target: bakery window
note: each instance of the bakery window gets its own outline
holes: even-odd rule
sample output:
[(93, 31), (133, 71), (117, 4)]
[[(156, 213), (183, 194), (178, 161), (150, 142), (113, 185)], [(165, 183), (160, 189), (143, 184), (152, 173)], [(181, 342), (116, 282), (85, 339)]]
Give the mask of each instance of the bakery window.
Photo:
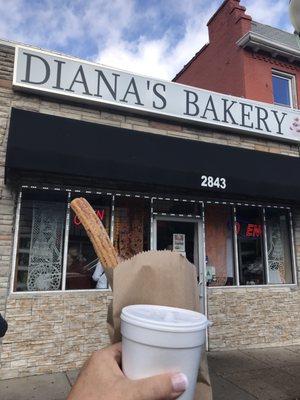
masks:
[(150, 249), (150, 213), (151, 211), (149, 199), (134, 197), (124, 197), (118, 196), (115, 198), (114, 211), (114, 217), (113, 240), (114, 246), (121, 259), (127, 259), (143, 251)]
[(233, 223), (233, 216), (232, 207), (224, 205), (206, 205), (205, 210), (205, 235), (206, 241), (205, 245), (206, 253), (206, 277), (208, 286), (231, 286), (236, 285), (236, 280), (234, 262), (234, 246)]
[(33, 191), (27, 191), (23, 193), (19, 221), (19, 231), (16, 255), (16, 271), (14, 283), (14, 291), (47, 291), (60, 290), (62, 287), (62, 279), (64, 246), (65, 222), (67, 203), (67, 193), (39, 191), (35, 190)]
[[(80, 221), (73, 211), (74, 210), (70, 210), (68, 242), (66, 277), (66, 290), (85, 289), (107, 289), (108, 287), (106, 276), (98, 259), (91, 243)], [(100, 195), (99, 196), (85, 195), (84, 197), (86, 198), (93, 208), (96, 214), (102, 222), (107, 231), (108, 235), (110, 234), (111, 208), (111, 202), (112, 200), (110, 196)]]
[(76, 197), (84, 197), (88, 200), (107, 231), (119, 256), (124, 260), (149, 249), (178, 251), (195, 265), (201, 279), (205, 270), (207, 285), (213, 287), (265, 285), (295, 285), (297, 280), (291, 208), (287, 207), (254, 205), (230, 202), (191, 200), (145, 196), (132, 193), (116, 194), (98, 191), (58, 189), (26, 187), (21, 191), (17, 205), (13, 257), (15, 268), (12, 280), (12, 291), (17, 292), (88, 290), (107, 290), (108, 286), (105, 275), (83, 226), (70, 207), (71, 200)]
[(35, 188), (29, 189), (25, 187), (19, 197), (16, 229), (18, 237), (14, 255), (16, 267), (14, 278), (13, 291), (40, 291), (108, 289), (108, 284), (104, 272), (91, 243), (79, 219), (71, 209), (70, 204), (74, 197), (85, 197), (90, 203), (98, 217), (102, 222), (118, 253), (122, 259), (127, 259), (142, 251), (150, 249), (150, 240), (151, 202), (149, 197), (145, 198), (137, 195), (115, 195), (108, 193), (74, 190), (74, 192), (63, 189), (53, 189), (45, 188), (41, 190)]
[(289, 284), (293, 283), (292, 255), (290, 246), (291, 240), (289, 217), (287, 210), (270, 209), (266, 209), (266, 228), (267, 250), (267, 262), (269, 277), (269, 282), (272, 284)]
[(296, 278), (292, 218), (290, 209), (283, 207), (279, 207), (247, 205), (223, 204), (218, 203), (205, 204), (205, 243), (206, 265), (206, 278), (207, 286), (221, 287), (226, 286), (250, 286), (296, 284)]
[(236, 214), (236, 227), (237, 239), (240, 285), (262, 285), (266, 283), (266, 275), (265, 271), (266, 269), (264, 253), (263, 226), (263, 217), (261, 209), (257, 208), (238, 207)]

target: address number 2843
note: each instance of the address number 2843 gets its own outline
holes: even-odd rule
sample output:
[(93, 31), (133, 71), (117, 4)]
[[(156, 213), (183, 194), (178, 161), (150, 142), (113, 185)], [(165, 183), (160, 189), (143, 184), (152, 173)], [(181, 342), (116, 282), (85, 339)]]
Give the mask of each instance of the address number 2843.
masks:
[(203, 175), (201, 178), (201, 186), (203, 187), (214, 188), (218, 188), (224, 190), (227, 188), (227, 183), (225, 178), (209, 176)]

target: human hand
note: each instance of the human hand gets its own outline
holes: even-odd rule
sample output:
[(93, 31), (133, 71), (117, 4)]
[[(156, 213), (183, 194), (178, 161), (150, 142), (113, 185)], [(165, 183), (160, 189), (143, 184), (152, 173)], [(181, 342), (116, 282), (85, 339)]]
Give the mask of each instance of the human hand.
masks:
[(159, 375), (154, 377), (134, 381), (126, 378), (120, 368), (121, 358), (121, 344), (119, 343), (105, 349), (95, 352), (85, 365), (80, 374), (67, 399), (68, 400), (170, 400), (177, 399), (186, 389), (188, 384), (186, 376), (180, 373)]

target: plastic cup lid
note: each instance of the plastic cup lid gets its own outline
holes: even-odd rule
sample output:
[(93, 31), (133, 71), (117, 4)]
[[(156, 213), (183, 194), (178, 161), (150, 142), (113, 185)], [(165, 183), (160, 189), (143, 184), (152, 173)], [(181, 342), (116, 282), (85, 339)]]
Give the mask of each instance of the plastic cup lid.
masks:
[(161, 331), (188, 332), (199, 331), (207, 328), (210, 324), (205, 315), (200, 313), (184, 309), (153, 305), (132, 305), (123, 308), (121, 316), (122, 320), (133, 325)]

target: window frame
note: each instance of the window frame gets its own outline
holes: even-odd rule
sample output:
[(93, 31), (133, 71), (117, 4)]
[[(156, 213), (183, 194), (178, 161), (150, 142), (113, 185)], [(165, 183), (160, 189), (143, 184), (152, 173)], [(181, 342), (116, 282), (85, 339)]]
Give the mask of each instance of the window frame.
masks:
[[(272, 69), (272, 85), (273, 103), (276, 105), (289, 108), (297, 108), (298, 106), (297, 92), (295, 75), (290, 74), (282, 71)], [(287, 80), (289, 84), (290, 105), (288, 105), (276, 102), (275, 99), (274, 92), (273, 77), (276, 77)]]
[[(265, 227), (264, 218), (265, 212), (265, 208), (259, 207), (251, 207), (239, 206), (239, 211), (247, 209), (255, 208), (258, 213), (258, 220), (261, 226), (261, 238), (260, 236), (261, 252), (262, 267), (263, 276), (262, 278), (265, 283), (258, 284), (253, 286), (265, 286), (269, 284), (268, 275), (267, 277), (268, 260), (266, 246)], [(236, 260), (238, 260), (238, 264), (237, 268), (239, 272), (239, 286), (248, 287), (252, 285), (242, 284), (240, 278), (243, 274), (241, 268), (242, 268), (241, 257), (242, 259), (241, 250), (241, 245), (237, 245), (237, 250), (238, 252)], [(235, 212), (237, 216), (238, 211), (235, 206)], [(236, 232), (237, 240), (237, 244), (238, 244), (238, 236), (237, 232)], [(237, 217), (236, 220), (237, 222)]]
[[(246, 289), (257, 288), (270, 288), (298, 287), (298, 279), (296, 259), (295, 241), (294, 237), (293, 216), (290, 207), (272, 206), (264, 206), (256, 204), (241, 203), (235, 202), (237, 203), (230, 203), (232, 207), (232, 220), (234, 236), (234, 261), (236, 285), (230, 286), (209, 286), (208, 290), (219, 289), (227, 289), (225, 290), (240, 288)], [(248, 208), (253, 207), (261, 209), (262, 227), (263, 231), (262, 244), (262, 255), (264, 266), (264, 272), (266, 279), (266, 283), (258, 285), (242, 285), (240, 282), (240, 274), (239, 261), (237, 232), (235, 228), (237, 220), (237, 208), (243, 206)], [(289, 230), (289, 239), (291, 250), (291, 270), (293, 281), (293, 283), (277, 283), (279, 284), (270, 283), (269, 274), (269, 268), (266, 235), (266, 209), (282, 209), (287, 211)], [(214, 203), (222, 205), (226, 202), (217, 202)], [(214, 202), (204, 202), (204, 213), (205, 211), (205, 204)]]
[[(81, 193), (81, 190), (65, 190), (67, 193), (67, 200), (65, 218), (65, 225), (63, 241), (62, 274), (61, 290), (43, 291), (15, 291), (15, 285), (17, 277), (17, 264), (16, 266), (18, 248), (19, 232), (23, 189), (35, 190), (36, 189), (48, 190), (52, 192), (64, 190), (59, 188), (28, 186), (22, 186), (18, 194), (15, 217), (12, 258), (12, 269), (10, 285), (10, 293), (15, 295), (40, 294), (69, 293), (80, 292), (89, 292), (93, 291), (102, 292), (112, 292), (110, 287), (103, 289), (74, 289), (66, 290), (67, 268), (68, 247), (69, 241), (70, 216), (71, 212), (70, 206), (72, 195)], [(115, 194), (109, 193), (95, 192), (95, 194), (100, 196), (104, 194), (111, 197), (110, 231), (109, 234), (111, 241), (113, 237), (114, 209)], [(91, 191), (85, 191), (85, 194), (91, 194)]]
[[(231, 207), (231, 213), (233, 228), (233, 251), (236, 285), (230, 286), (214, 286), (208, 287), (209, 290), (220, 289), (231, 289), (242, 288), (246, 289), (255, 288), (269, 288), (274, 287), (281, 288), (298, 286), (298, 279), (293, 221), (293, 217), (291, 208), (286, 206), (252, 204), (235, 201), (213, 201), (197, 199), (188, 200), (168, 197), (169, 198), (162, 198), (149, 195), (142, 195), (135, 193), (111, 193), (104, 191), (94, 191), (59, 188), (30, 186), (22, 186), (18, 193), (15, 211), (14, 233), (13, 238), (13, 245), (11, 263), (12, 270), (10, 284), (10, 293), (16, 295), (44, 294), (83, 292), (89, 292), (93, 291), (110, 293), (112, 289), (76, 289), (66, 290), (67, 254), (69, 235), (70, 205), (72, 194), (82, 195), (89, 194), (111, 196), (110, 235), (110, 239), (113, 241), (114, 234), (115, 202), (116, 197), (131, 197), (142, 198), (150, 200), (150, 213), (149, 217), (150, 231), (150, 246), (152, 249), (153, 241), (153, 226), (155, 214), (153, 210), (153, 201), (157, 199), (160, 200), (185, 202), (189, 201), (194, 202), (201, 203), (202, 207), (202, 217), (196, 216), (202, 220), (203, 228), (205, 232), (205, 214), (206, 204), (227, 205)], [(59, 190), (68, 192), (65, 220), (64, 253), (63, 251), (62, 285), (60, 290), (46, 291), (15, 291), (15, 281), (17, 278), (17, 268), (16, 264), (18, 247), (20, 219), (22, 200), (22, 192), (27, 189), (39, 189), (52, 191)], [(241, 285), (240, 282), (238, 258), (237, 233), (234, 228), (237, 220), (236, 215), (236, 209), (240, 206), (260, 208), (262, 213), (263, 233), (263, 252), (266, 280), (266, 284), (260, 285)], [(277, 284), (269, 283), (269, 277), (266, 236), (266, 222), (265, 213), (267, 208), (278, 209), (283, 209), (287, 211), (289, 230), (289, 238), (291, 249), (291, 262), (293, 283)], [(203, 272), (205, 275), (205, 234), (204, 235), (202, 246), (203, 258), (204, 259)]]
[[(229, 220), (231, 224), (231, 236), (232, 244), (231, 242), (232, 250), (232, 254), (233, 272), (234, 276), (233, 277), (235, 284), (226, 286), (226, 285), (221, 286), (219, 285), (207, 285), (207, 281), (205, 286), (211, 288), (225, 288), (229, 287), (233, 288), (239, 286), (239, 272), (237, 256), (237, 236), (235, 227), (236, 225), (236, 216), (234, 211), (236, 207), (231, 204), (227, 204), (226, 202), (219, 203), (221, 202), (205, 202), (203, 208), (203, 219), (204, 241), (205, 239), (204, 249), (205, 271), (206, 269), (207, 245), (206, 238), (207, 234), (206, 230), (207, 216), (206, 211), (208, 206), (214, 206), (218, 207), (219, 206), (228, 208), (230, 214), (230, 218)], [(206, 277), (206, 270), (205, 275)]]
[(290, 253), (291, 269), (292, 283), (270, 283), (270, 270), (268, 254), (267, 230), (267, 219), (266, 208), (264, 208), (263, 213), (264, 244), (265, 250), (266, 261), (265, 262), (266, 271), (267, 285), (272, 286), (281, 286), (298, 285), (297, 276), (296, 254), (295, 247), (294, 235), (293, 222), (293, 218), (291, 210), (286, 209), (286, 219), (288, 234), (288, 239), (290, 246)]
[[(66, 289), (67, 282), (68, 264), (67, 266), (68, 258), (68, 254), (70, 234), (71, 214), (71, 209), (70, 204), (73, 199), (75, 194), (78, 195), (78, 192), (73, 190), (74, 191), (68, 191), (68, 198), (67, 196), (68, 201), (66, 215), (66, 220), (64, 244), (64, 249), (62, 275), (63, 282), (62, 283), (62, 287), (61, 291), (68, 292), (78, 292), (76, 291), (82, 292), (86, 291), (90, 292), (95, 290), (105, 292), (112, 291), (107, 280), (107, 288), (95, 289), (97, 288), (83, 289)], [(115, 203), (115, 195), (111, 193), (105, 193), (99, 192), (96, 194), (90, 191), (86, 191), (86, 196), (93, 194), (94, 197), (104, 195), (107, 197), (110, 197), (110, 227), (108, 234), (113, 244), (113, 230)]]

